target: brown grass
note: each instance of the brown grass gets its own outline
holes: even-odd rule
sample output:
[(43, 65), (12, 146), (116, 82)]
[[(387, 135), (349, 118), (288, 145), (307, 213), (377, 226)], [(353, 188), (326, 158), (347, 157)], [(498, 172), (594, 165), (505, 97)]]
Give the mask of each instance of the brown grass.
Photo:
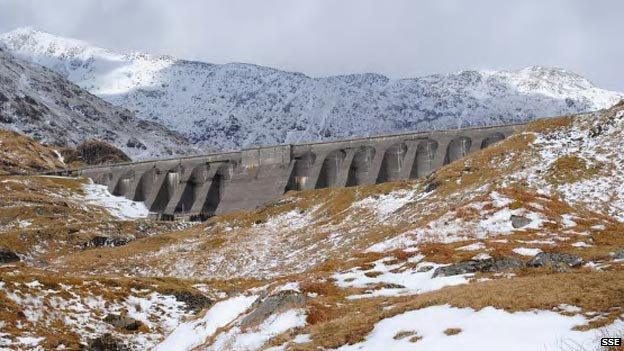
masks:
[(456, 335), (462, 332), (462, 329), (460, 328), (449, 328), (445, 330), (444, 329), (444, 334), (448, 336)]
[[(563, 303), (581, 307), (583, 311), (606, 312), (613, 316), (622, 312), (621, 308), (624, 304), (624, 297), (621, 293), (624, 289), (624, 271), (602, 272), (588, 272), (578, 271), (570, 273), (546, 274), (542, 271), (535, 269), (534, 274), (510, 279), (502, 279), (443, 288), (437, 291), (414, 296), (387, 298), (375, 298), (346, 301), (340, 296), (335, 297), (327, 296), (319, 300), (335, 309), (334, 317), (326, 321), (318, 321), (314, 324), (306, 327), (306, 331), (311, 332), (315, 347), (333, 348), (346, 344), (352, 344), (362, 341), (378, 321), (409, 311), (436, 305), (448, 304), (458, 307), (470, 307), (477, 310), (490, 306), (511, 312), (535, 309), (551, 309)], [(610, 318), (594, 324), (590, 327), (599, 327), (609, 322)], [(393, 306), (389, 309), (383, 309), (382, 306)]]
[(392, 338), (395, 340), (400, 340), (405, 338), (411, 336), (415, 335), (417, 333), (414, 331), (400, 331)]
[(608, 167), (603, 164), (595, 164), (590, 167), (584, 159), (574, 155), (566, 155), (555, 160), (547, 172), (546, 178), (552, 185), (558, 185), (580, 181), (594, 177), (599, 173), (608, 172)]
[(42, 145), (27, 137), (15, 132), (4, 130), (0, 130), (0, 165), (0, 175), (5, 174), (29, 174), (63, 167), (53, 149)]

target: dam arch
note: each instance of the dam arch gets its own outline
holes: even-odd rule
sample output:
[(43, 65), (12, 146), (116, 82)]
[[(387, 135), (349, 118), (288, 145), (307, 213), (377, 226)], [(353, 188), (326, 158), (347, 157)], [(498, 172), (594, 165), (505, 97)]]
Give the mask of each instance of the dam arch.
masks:
[(505, 139), (505, 137), (502, 133), (498, 132), (496, 132), (487, 136), (481, 143), (480, 148), (483, 149), (494, 144), (499, 142)]
[(303, 190), (309, 181), (310, 174), (316, 160), (316, 156), (312, 151), (307, 151), (301, 155), (294, 158), (294, 163), (293, 170), (290, 177), (286, 190)]
[(369, 176), (369, 174), (376, 151), (374, 147), (370, 146), (363, 146), (358, 148), (354, 155), (352, 162), (349, 168), (349, 173), (347, 178), (346, 187), (361, 185), (365, 183)]
[(380, 183), (399, 180), (401, 179), (401, 172), (404, 167), (406, 153), (408, 148), (405, 142), (400, 142), (388, 147), (385, 151), (382, 163), (382, 167), (380, 170), (376, 183)]
[(315, 188), (318, 189), (333, 187), (337, 184), (339, 173), (343, 162), (346, 156), (346, 152), (343, 150), (336, 150), (329, 153), (325, 158), (320, 172), (316, 184)]
[(446, 153), (444, 164), (449, 164), (453, 162), (466, 156), (470, 151), (472, 142), (471, 137), (461, 136), (455, 138), (451, 140), (447, 148)]
[(419, 142), (417, 146), (414, 162), (410, 173), (409, 178), (412, 179), (424, 177), (430, 174), (434, 170), (433, 163), (434, 158), (438, 148), (438, 142), (434, 140), (430, 139), (426, 139)]

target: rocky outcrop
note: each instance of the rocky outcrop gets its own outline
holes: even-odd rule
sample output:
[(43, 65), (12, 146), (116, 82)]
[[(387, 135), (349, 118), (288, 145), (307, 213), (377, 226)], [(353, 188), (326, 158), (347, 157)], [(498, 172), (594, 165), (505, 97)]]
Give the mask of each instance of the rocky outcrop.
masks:
[(570, 267), (576, 267), (580, 266), (584, 262), (580, 256), (563, 253), (549, 253), (541, 252), (533, 257), (530, 261), (526, 262), (528, 267), (548, 267), (555, 271), (562, 272), (568, 271)]
[(104, 321), (112, 325), (113, 327), (127, 331), (131, 331), (130, 332), (139, 330), (142, 324), (143, 323), (127, 316), (123, 316), (118, 314), (108, 314), (104, 319)]
[(134, 239), (130, 237), (117, 237), (97, 235), (93, 237), (90, 241), (83, 245), (85, 248), (90, 247), (114, 247), (121, 246), (125, 245)]
[(120, 339), (116, 337), (109, 333), (106, 333), (99, 337), (89, 341), (87, 350), (92, 351), (130, 351), (131, 349)]
[(512, 215), (510, 219), (513, 227), (517, 229), (522, 228), (530, 224), (531, 223), (531, 219), (524, 217), (525, 216)]
[(471, 260), (455, 263), (448, 266), (438, 267), (434, 272), (433, 277), (440, 277), (479, 272), (503, 272), (518, 269), (524, 266), (523, 262), (517, 258), (509, 257), (501, 257), (499, 258), (494, 258), (479, 260)]
[(192, 312), (197, 313), (202, 310), (211, 306), (214, 304), (214, 300), (204, 295), (187, 291), (176, 291), (172, 293), (175, 298), (179, 301), (185, 303), (187, 310)]
[(89, 165), (110, 164), (128, 162), (133, 161), (122, 151), (113, 145), (97, 140), (87, 140), (79, 145), (73, 150), (69, 150), (65, 152), (65, 161), (67, 164), (78, 163)]
[(280, 312), (293, 308), (305, 306), (305, 298), (300, 292), (292, 290), (286, 290), (284, 291), (280, 291), (256, 302), (252, 307), (252, 312), (243, 319), (241, 323), (241, 328), (248, 328), (260, 324), (271, 315)]

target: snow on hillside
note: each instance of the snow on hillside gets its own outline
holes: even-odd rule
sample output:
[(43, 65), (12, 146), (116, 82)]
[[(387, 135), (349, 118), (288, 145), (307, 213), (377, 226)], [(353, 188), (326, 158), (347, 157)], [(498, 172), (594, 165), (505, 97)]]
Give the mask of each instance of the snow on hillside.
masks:
[(355, 74), (322, 78), (312, 78), (296, 72), (286, 72), (254, 65), (237, 63), (218, 65), (177, 59), (166, 56), (156, 57), (140, 53), (122, 54), (96, 47), (81, 41), (61, 37), (27, 28), (21, 28), (0, 36), (0, 42), (16, 55), (48, 67), (93, 93), (112, 103), (135, 111), (143, 118), (158, 121), (190, 138), (194, 142), (212, 149), (234, 149), (247, 146), (341, 138), (393, 132), (456, 128), (467, 126), (521, 122), (535, 118), (590, 111), (608, 107), (623, 98), (623, 94), (599, 89), (583, 77), (571, 72), (555, 68), (531, 67), (514, 71), (471, 71), (409, 79), (391, 79), (379, 74)]
[(88, 204), (99, 206), (104, 208), (113, 216), (121, 220), (129, 220), (141, 218), (145, 218), (149, 215), (149, 211), (146, 207), (143, 202), (132, 201), (123, 197), (111, 195), (106, 186), (95, 184), (91, 181), (90, 181), (82, 187), (85, 193), (84, 199)]
[(67, 255), (54, 262), (55, 269), (73, 274), (118, 274), (139, 277), (186, 278), (245, 282), (237, 292), (224, 297), (203, 315), (181, 324), (164, 338), (158, 349), (176, 346), (182, 350), (355, 350), (504, 349), (593, 349), (600, 337), (620, 335), (624, 327), (621, 291), (624, 287), (623, 184), (624, 164), (620, 145), (624, 134), (624, 102), (606, 111), (533, 122), (506, 140), (437, 170), (433, 175), (414, 181), (378, 184), (373, 186), (294, 192), (263, 208), (214, 218), (204, 224), (160, 239), (142, 238), (121, 247), (100, 249)]
[[(482, 350), (590, 350), (594, 348), (601, 336), (599, 331), (574, 331), (572, 327), (587, 321), (581, 316), (564, 316), (551, 311), (531, 311), (510, 313), (490, 307), (477, 311), (470, 308), (455, 308), (448, 305), (441, 305), (408, 312), (379, 322), (364, 342), (338, 348), (340, 351), (377, 350), (399, 351), (404, 350)], [(623, 322), (618, 322), (613, 328), (622, 327)], [(448, 331), (456, 330), (457, 334)]]
[(74, 147), (89, 139), (97, 139), (114, 145), (135, 159), (151, 158), (200, 152), (181, 135), (171, 131), (159, 124), (137, 118), (132, 112), (116, 106), (88, 93), (68, 80), (44, 67), (23, 60), (12, 55), (0, 45), (0, 129), (6, 129), (24, 134), (40, 142), (54, 146)]

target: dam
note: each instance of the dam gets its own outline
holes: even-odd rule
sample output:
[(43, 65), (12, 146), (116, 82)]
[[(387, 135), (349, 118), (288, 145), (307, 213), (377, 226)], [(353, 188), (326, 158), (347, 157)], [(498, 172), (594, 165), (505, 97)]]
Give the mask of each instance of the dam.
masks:
[(66, 176), (88, 177), (98, 184), (106, 185), (112, 194), (143, 202), (153, 215), (160, 219), (171, 220), (175, 219), (204, 220), (212, 216), (240, 210), (252, 209), (277, 198), (288, 191), (365, 185), (424, 177), (442, 166), (506, 138), (523, 125), (519, 124), (440, 131), (399, 134), (335, 141), (282, 145), (244, 149), (240, 151), (91, 167), (55, 172)]

